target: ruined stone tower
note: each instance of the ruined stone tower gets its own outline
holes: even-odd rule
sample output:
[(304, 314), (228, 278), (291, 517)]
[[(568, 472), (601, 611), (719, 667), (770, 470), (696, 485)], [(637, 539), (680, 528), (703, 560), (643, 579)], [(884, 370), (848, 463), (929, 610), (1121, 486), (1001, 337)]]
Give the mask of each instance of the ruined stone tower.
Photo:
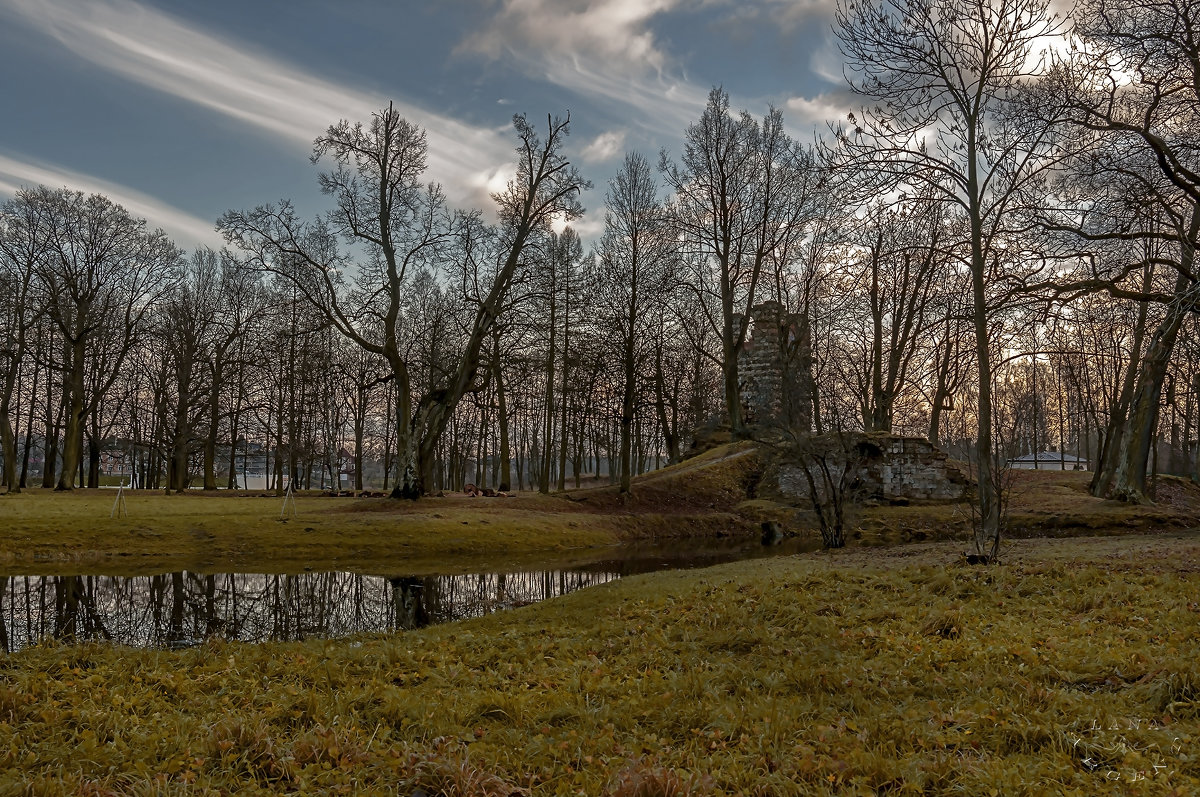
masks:
[(785, 314), (783, 306), (774, 300), (752, 306), (753, 332), (738, 360), (744, 415), (747, 424), (758, 427), (760, 431), (771, 428), (789, 428), (803, 433), (812, 430), (814, 397), (812, 343), (807, 316), (801, 313)]
[(764, 427), (779, 426), (783, 420), (783, 349), (781, 345), (781, 333), (783, 329), (783, 306), (774, 301), (767, 301), (752, 307), (753, 337), (746, 342), (739, 364), (739, 374), (742, 387), (742, 396), (747, 424)]

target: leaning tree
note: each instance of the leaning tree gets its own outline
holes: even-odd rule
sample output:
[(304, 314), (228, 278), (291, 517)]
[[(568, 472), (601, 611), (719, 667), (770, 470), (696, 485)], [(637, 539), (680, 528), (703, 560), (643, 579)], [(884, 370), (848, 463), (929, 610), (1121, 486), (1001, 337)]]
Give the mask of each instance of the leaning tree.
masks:
[[(562, 154), (570, 120), (549, 119), (544, 140), (524, 116), (513, 117), (518, 140), (515, 176), (493, 198), (499, 206), (499, 230), (484, 230), (475, 214), (451, 211), (438, 184), (422, 184), (428, 154), (425, 133), (390, 106), (374, 114), (368, 125), (342, 120), (315, 141), (312, 162), (331, 161), (333, 168), (319, 175), (321, 190), (335, 200), (333, 209), (313, 222), (301, 219), (290, 202), (226, 213), (217, 224), (228, 242), (247, 253), (251, 262), (286, 279), (340, 333), (386, 362), (395, 388), (394, 422), (399, 474), (392, 497), (416, 498), (428, 489), (438, 442), (463, 395), (476, 386), (483, 347), (521, 264), (524, 247), (548, 230), (551, 218), (575, 219), (582, 211), (576, 197), (587, 185)], [(417, 277), (475, 258), (482, 251), (493, 259), (477, 292), (474, 317), (457, 362), (439, 383), (427, 385), (421, 396), (414, 395), (413, 361), (405, 342), (408, 337), (406, 306)], [(497, 246), (481, 247), (481, 239), (495, 240)]]
[(1033, 48), (1057, 31), (1058, 23), (1047, 11), (1048, 0), (997, 0), (987, 3), (958, 0), (838, 0), (835, 28), (851, 88), (872, 104), (838, 131), (838, 146), (831, 156), (856, 175), (866, 174), (875, 181), (866, 188), (871, 194), (908, 190), (956, 207), (967, 218), (964, 265), (971, 278), (971, 307), (978, 366), (977, 444), (980, 518), (975, 537), (975, 555), (994, 560), (999, 548), (1001, 513), (993, 447), (992, 364), (989, 328), (993, 286), (1001, 263), (1014, 261), (1010, 224), (1016, 199), (1051, 167), (1052, 122), (1032, 124), (1016, 110), (1028, 79), (1042, 71)]

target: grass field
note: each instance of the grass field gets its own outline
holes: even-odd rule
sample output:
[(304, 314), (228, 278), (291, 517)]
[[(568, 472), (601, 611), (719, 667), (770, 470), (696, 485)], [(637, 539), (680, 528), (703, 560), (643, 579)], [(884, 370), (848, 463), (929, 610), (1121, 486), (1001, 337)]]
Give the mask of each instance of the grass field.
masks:
[[(570, 552), (636, 539), (761, 533), (761, 522), (772, 519), (794, 534), (815, 536), (815, 518), (804, 508), (754, 495), (753, 483), (761, 467), (752, 443), (730, 444), (635, 480), (633, 497), (624, 499), (608, 485), (549, 496), (526, 492), (510, 498), (469, 498), (460, 494), (414, 501), (298, 495), (293, 515), (276, 496), (223, 492), (168, 495), (155, 491), (127, 492), (128, 515), (112, 518), (115, 490), (79, 490), (67, 494), (37, 489), (0, 497), (0, 574), (134, 573), (177, 569), (294, 572), (319, 563), (323, 568), (378, 572), (400, 562), (411, 574), (474, 570), (503, 558), (507, 563), (547, 562)], [(1014, 536), (1055, 536), (1200, 527), (1200, 488), (1175, 478), (1159, 479), (1159, 502), (1140, 506), (1092, 498), (1086, 491), (1088, 474), (1075, 472), (1018, 472), (1012, 491), (1010, 529)], [(914, 502), (909, 506), (871, 505), (852, 513), (852, 542), (884, 543), (917, 540), (966, 539), (972, 527), (968, 503)]]
[(1010, 542), (999, 567), (973, 568), (961, 564), (953, 542), (842, 551), (635, 577), (513, 612), (404, 634), (334, 642), (241, 645), (216, 642), (179, 652), (46, 645), (0, 658), (0, 793), (57, 795), (351, 793), (477, 795), (1079, 794), (1200, 794), (1200, 540), (1194, 532), (1157, 535)]
[(289, 572), (317, 563), (328, 569), (378, 571), (401, 561), (408, 573), (469, 571), (502, 557), (506, 562), (551, 561), (564, 552), (639, 539), (757, 533), (759, 524), (735, 511), (744, 494), (740, 483), (752, 460), (744, 443), (725, 447), (639, 479), (639, 495), (624, 501), (608, 486), (554, 495), (523, 492), (509, 498), (473, 498), (460, 494), (424, 498), (416, 502), (299, 494), (292, 510), (280, 497), (259, 493), (189, 491), (181, 496), (150, 490), (125, 491), (127, 513), (113, 517), (116, 490), (80, 490), (62, 493), (39, 489), (0, 495), (0, 574), (132, 573), (175, 569)]
[(599, 513), (566, 499), (527, 494), (505, 499), (450, 497), (425, 499), (416, 503), (389, 500), (297, 496), (295, 515), (282, 513), (282, 499), (218, 494), (164, 495), (158, 492), (138, 491), (127, 494), (128, 517), (110, 518), (116, 492), (91, 490), (65, 494), (35, 491), (0, 497), (0, 573), (135, 573), (143, 570), (231, 568), (270, 572), (294, 571), (317, 562), (336, 569), (369, 570), (403, 560), (407, 572), (444, 572), (448, 563), (464, 569), (502, 556), (511, 562), (589, 547), (611, 545), (628, 538), (717, 533), (743, 522), (727, 512)]
[[(512, 612), (420, 631), (347, 640), (251, 645), (217, 641), (179, 652), (49, 643), (0, 657), (0, 794), (76, 795), (245, 794), (611, 795), (618, 796), (873, 794), (991, 795), (1200, 794), (1200, 536), (1200, 490), (1179, 480), (1159, 480), (1157, 504), (1134, 506), (1088, 497), (1085, 473), (1018, 473), (1001, 565), (972, 569), (961, 556), (971, 519), (966, 504), (864, 505), (854, 519), (861, 542), (936, 540), (883, 549), (860, 548), (634, 577)], [(110, 518), (115, 490), (0, 496), (0, 573), (160, 572), (178, 567), (286, 572), (309, 565), (371, 572), (400, 561), (407, 573), (468, 571), (503, 562), (544, 561), (628, 539), (755, 532), (766, 518), (800, 534), (813, 533), (806, 511), (746, 491), (757, 464), (746, 446), (736, 444), (643, 478), (629, 500), (608, 488), (501, 499), (433, 498), (416, 502), (299, 496), (294, 517), (275, 496), (139, 493), (127, 497), (128, 517)]]

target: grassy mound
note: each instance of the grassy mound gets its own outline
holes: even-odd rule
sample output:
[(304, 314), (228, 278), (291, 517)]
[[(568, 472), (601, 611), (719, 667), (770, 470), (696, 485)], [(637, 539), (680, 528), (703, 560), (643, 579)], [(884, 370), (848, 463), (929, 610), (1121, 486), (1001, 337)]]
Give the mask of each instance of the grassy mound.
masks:
[(633, 500), (622, 500), (611, 486), (548, 495), (526, 492), (507, 498), (475, 498), (456, 493), (415, 502), (299, 495), (295, 501), (296, 512), (283, 512), (282, 498), (255, 494), (194, 492), (169, 496), (156, 491), (126, 491), (128, 515), (112, 518), (115, 490), (80, 490), (70, 493), (31, 490), (0, 498), (0, 573), (155, 570), (180, 566), (199, 570), (237, 566), (288, 572), (317, 561), (352, 570), (376, 569), (402, 561), (406, 572), (444, 572), (449, 558), (454, 568), (465, 569), (503, 557), (510, 561), (639, 539), (755, 533), (755, 525), (732, 510), (753, 481), (754, 445), (744, 443), (727, 446), (683, 463), (639, 477)]
[(984, 569), (952, 564), (954, 547), (942, 544), (809, 555), (628, 579), (506, 614), (389, 637), (253, 646), (217, 642), (178, 653), (48, 645), (0, 658), (0, 794), (190, 794), (367, 793), (471, 795), (946, 794), (1196, 794), (1200, 788), (1200, 602), (1200, 543), (1195, 534), (1151, 537), (1023, 541), (1010, 544), (1003, 565)]
[[(281, 498), (226, 492), (167, 495), (147, 490), (127, 493), (128, 517), (112, 518), (114, 490), (82, 490), (67, 494), (38, 490), (0, 497), (0, 573), (160, 572), (171, 569), (296, 572), (308, 565), (369, 572), (400, 568), (412, 574), (485, 569), (500, 557), (509, 562), (549, 562), (567, 552), (641, 539), (759, 534), (767, 521), (786, 531), (816, 538), (817, 520), (808, 506), (779, 502), (757, 493), (769, 457), (755, 443), (746, 441), (719, 445), (683, 462), (637, 477), (631, 496), (621, 496), (611, 484), (549, 495), (525, 492), (511, 498), (472, 498), (458, 493), (414, 502), (300, 495), (294, 513), (282, 513)], [(1010, 501), (1010, 536), (1074, 535), (1194, 527), (1200, 525), (1200, 487), (1165, 476), (1157, 482), (1158, 503), (1135, 505), (1092, 498), (1086, 491), (1089, 474), (1076, 472), (1017, 471)], [(873, 543), (966, 538), (971, 531), (971, 509), (967, 502), (912, 501), (908, 506), (868, 505), (851, 511), (852, 542)]]

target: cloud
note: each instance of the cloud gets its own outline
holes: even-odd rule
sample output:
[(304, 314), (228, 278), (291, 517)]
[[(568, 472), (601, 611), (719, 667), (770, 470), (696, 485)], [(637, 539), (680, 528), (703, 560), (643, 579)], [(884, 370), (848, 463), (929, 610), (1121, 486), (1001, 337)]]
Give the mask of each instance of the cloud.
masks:
[(790, 98), (783, 104), (787, 115), (798, 124), (823, 128), (826, 123), (844, 119), (847, 113), (861, 106), (862, 100), (847, 90), (824, 92), (812, 98), (799, 96)]
[(648, 67), (657, 71), (662, 71), (666, 59), (646, 25), (651, 18), (676, 6), (680, 0), (504, 0), (502, 9), (484, 28), (468, 36), (459, 46), (458, 50), (480, 53), (495, 59), (516, 51), (535, 51), (560, 55), (567, 54), (606, 59), (616, 66)]
[(680, 6), (684, 0), (502, 0), (500, 10), (461, 42), (455, 51), (509, 62), (528, 75), (567, 89), (591, 101), (620, 107), (626, 116), (630, 107), (637, 112), (631, 123), (654, 132), (676, 135), (702, 112), (708, 91), (688, 84), (650, 29), (651, 20)]
[(221, 246), (222, 240), (215, 230), (214, 221), (202, 219), (134, 189), (89, 175), (35, 162), (25, 158), (16, 158), (0, 153), (0, 193), (12, 197), (20, 188), (42, 185), (52, 188), (64, 187), (86, 193), (101, 193), (137, 217), (145, 218), (152, 228), (161, 227), (178, 245), (189, 248), (200, 245)]
[(735, 36), (743, 36), (752, 30), (766, 26), (780, 35), (792, 35), (801, 25), (813, 25), (827, 29), (834, 18), (835, 4), (832, 0), (740, 0), (719, 3), (730, 6), (728, 10), (720, 12), (714, 24), (714, 29), (724, 31)]
[(583, 161), (589, 163), (595, 163), (607, 161), (621, 154), (625, 140), (625, 131), (607, 131), (599, 135), (581, 151), (580, 156)]
[(839, 50), (836, 37), (830, 31), (824, 38), (822, 43), (813, 52), (809, 62), (811, 71), (829, 83), (843, 87), (846, 83), (846, 79), (843, 70), (844, 60)]
[[(265, 54), (249, 43), (217, 37), (158, 10), (127, 0), (2, 0), (32, 28), (58, 41), (65, 49), (103, 69), (239, 121), (305, 151), (326, 128), (341, 119), (363, 121), (388, 102), (388, 98), (328, 81), (295, 65)], [(426, 129), (429, 143), (429, 177), (443, 183), (451, 199), (458, 201), (478, 199), (485, 191), (488, 179), (500, 165), (512, 159), (512, 145), (505, 129), (482, 129), (401, 101), (395, 104), (404, 117)]]

